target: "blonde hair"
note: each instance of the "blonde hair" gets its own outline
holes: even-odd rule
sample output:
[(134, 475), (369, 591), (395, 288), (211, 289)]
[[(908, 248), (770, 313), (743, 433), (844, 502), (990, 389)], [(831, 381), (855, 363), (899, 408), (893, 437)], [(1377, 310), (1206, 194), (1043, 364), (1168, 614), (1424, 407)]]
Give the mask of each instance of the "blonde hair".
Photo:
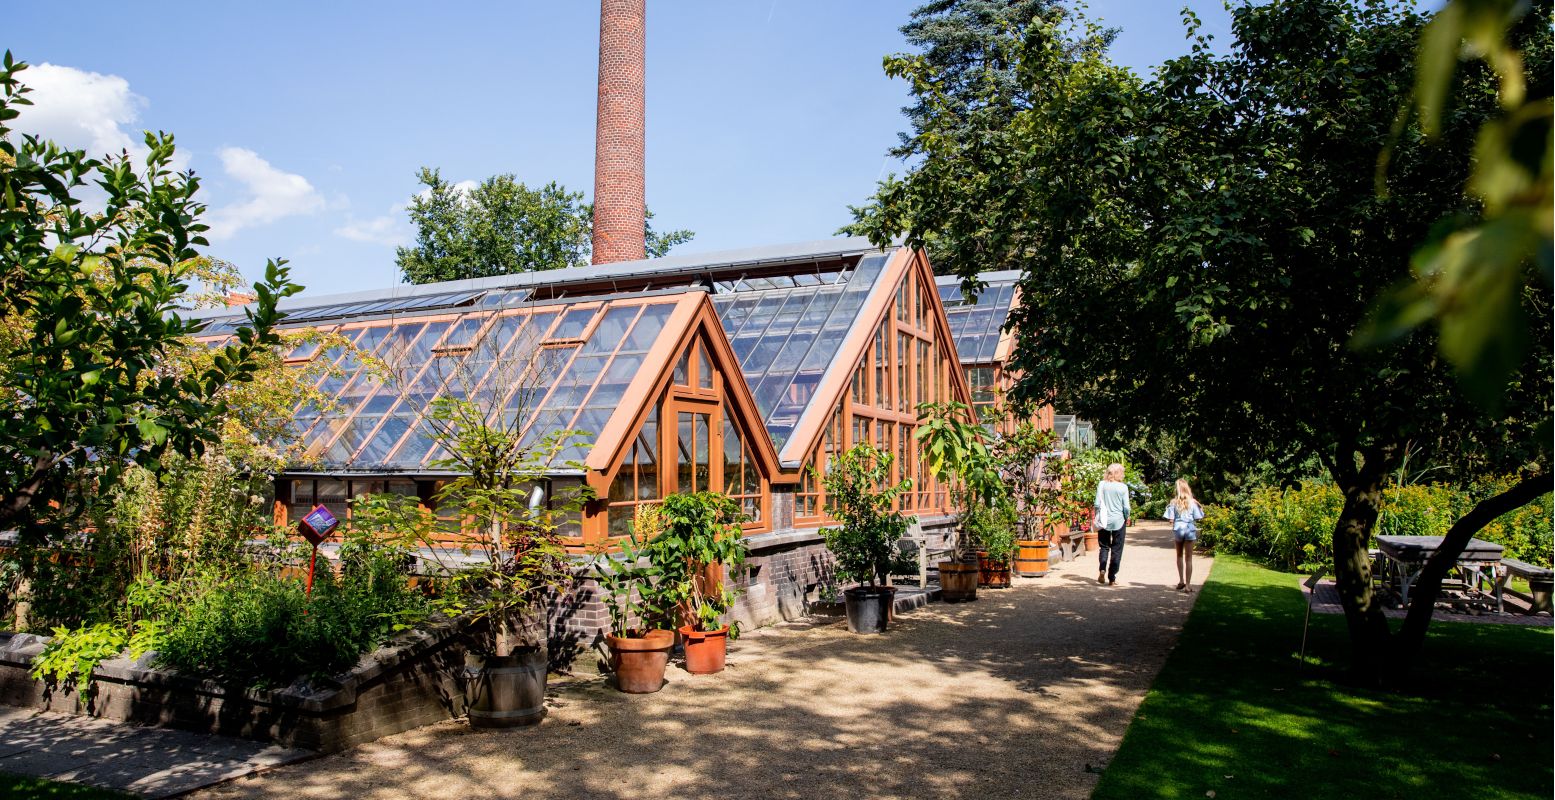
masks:
[(1176, 482), (1176, 496), (1173, 503), (1179, 511), (1185, 511), (1189, 510), (1191, 504), (1197, 503), (1195, 498), (1188, 483), (1185, 479), (1178, 479)]
[(1105, 479), (1120, 481), (1124, 478), (1125, 468), (1123, 464), (1119, 463), (1112, 463), (1106, 468), (1105, 475)]

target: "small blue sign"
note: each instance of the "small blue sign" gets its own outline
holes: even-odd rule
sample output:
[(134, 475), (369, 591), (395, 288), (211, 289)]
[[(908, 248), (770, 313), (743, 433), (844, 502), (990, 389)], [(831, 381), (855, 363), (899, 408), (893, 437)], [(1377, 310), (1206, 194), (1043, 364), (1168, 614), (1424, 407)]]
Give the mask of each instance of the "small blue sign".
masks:
[(338, 520), (324, 505), (317, 505), (299, 521), (299, 529), (303, 536), (316, 545), (328, 538), (330, 534), (339, 524)]

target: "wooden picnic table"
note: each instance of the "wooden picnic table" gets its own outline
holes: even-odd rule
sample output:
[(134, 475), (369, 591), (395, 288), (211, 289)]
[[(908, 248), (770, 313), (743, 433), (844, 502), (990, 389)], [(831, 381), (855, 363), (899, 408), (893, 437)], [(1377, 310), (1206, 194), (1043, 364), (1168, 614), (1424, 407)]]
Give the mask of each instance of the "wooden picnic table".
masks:
[[(1378, 548), (1384, 579), (1397, 589), (1402, 603), (1408, 605), (1410, 588), (1423, 569), (1426, 562), (1440, 547), (1445, 537), (1440, 536), (1377, 536)], [(1469, 541), (1458, 558), (1455, 567), (1463, 574), (1465, 588), (1483, 587), (1487, 581), (1494, 586), (1499, 586), (1501, 582), (1503, 547), (1499, 544), (1475, 538)], [(1496, 613), (1502, 612), (1501, 591), (1494, 591)]]

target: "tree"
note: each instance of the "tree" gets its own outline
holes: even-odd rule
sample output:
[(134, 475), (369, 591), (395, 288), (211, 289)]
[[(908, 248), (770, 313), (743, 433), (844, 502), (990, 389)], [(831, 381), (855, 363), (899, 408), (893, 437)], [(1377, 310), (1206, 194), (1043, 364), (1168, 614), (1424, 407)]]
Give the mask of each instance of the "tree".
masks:
[[(1006, 45), (1037, 20), (1061, 20), (1063, 13), (1060, 0), (934, 0), (916, 8), (900, 30), (909, 45), (921, 50), (920, 60), (937, 81), (933, 100), (918, 92), (916, 103), (903, 109), (914, 135), (903, 133), (890, 155), (907, 160), (926, 155), (929, 138), (948, 136), (967, 138), (1002, 136), (1019, 111), (1030, 107), (1030, 98), (1017, 73), (1018, 53)], [(944, 238), (930, 230), (923, 239), (936, 273), (948, 274), (948, 250), (976, 246), (976, 239)], [(1116, 31), (1095, 29), (1089, 39), (1077, 43), (1077, 47), (1099, 47), (1110, 43)], [(869, 235), (868, 227), (857, 223), (840, 228), (841, 235)], [(1012, 264), (988, 262), (984, 270), (1015, 268)], [(954, 184), (968, 191), (977, 191), (976, 180)]]
[[(0, 354), (0, 529), (14, 528), (32, 536), (52, 507), (71, 514), (82, 511), (71, 492), (90, 476), (107, 485), (130, 463), (154, 468), (164, 454), (196, 455), (218, 437), (213, 425), (225, 412), (224, 388), (251, 379), (260, 355), (278, 343), (276, 301), (301, 289), (290, 282), (283, 261), (270, 262), (245, 325), (196, 372), (169, 369), (169, 355), (202, 326), (176, 314), (194, 276), (207, 266), (194, 249), (206, 244), (195, 175), (172, 172), (173, 136), (147, 133), (144, 167), (138, 170), (127, 154), (99, 161), (28, 135), (12, 142), (6, 124), (30, 104), (19, 76), (27, 67), (6, 54), (0, 69)], [(91, 178), (106, 196), (102, 211), (88, 212), (73, 194)]]
[[(1081, 46), (1095, 31), (1078, 18), (1043, 21), (991, 44), (1014, 53), (1030, 105), (1009, 124), (939, 93), (938, 72), (920, 56), (889, 59), (888, 71), (907, 78), (933, 113), (916, 138), (924, 157), (905, 179), (887, 181), (856, 220), (881, 243), (902, 230), (913, 246), (937, 236), (949, 268), (968, 282), (991, 264), (1020, 266), (1022, 299), (1009, 324), (1023, 332), (1011, 366), (1023, 375), (1013, 394), (1035, 400), (1056, 389), (1061, 402), (1122, 438), (1170, 433), (1230, 473), (1269, 463), (1279, 475), (1316, 456), (1345, 494), (1345, 505), (1334, 534), (1336, 578), (1343, 598), (1357, 674), (1374, 681), (1390, 656), (1407, 666), (1424, 628), (1393, 638), (1371, 586), (1367, 547), (1386, 478), (1407, 448), (1424, 449), (1465, 476), (1511, 471), (1523, 478), (1484, 508), (1505, 511), (1550, 490), (1548, 443), (1533, 432), (1551, 414), (1550, 352), (1531, 353), (1520, 363), (1504, 414), (1488, 417), (1469, 401), (1437, 354), (1433, 333), (1418, 329), (1375, 351), (1347, 347), (1381, 292), (1407, 278), (1410, 254), (1438, 219), (1479, 211), (1463, 197), (1476, 130), (1497, 107), (1494, 76), (1472, 66), (1456, 76), (1457, 106), (1443, 116), (1439, 139), (1430, 142), (1413, 122), (1394, 127), (1409, 91), (1415, 45), (1425, 20), (1410, 4), (1330, 0), (1279, 0), (1233, 9), (1233, 44), (1223, 56), (1212, 51), (1188, 12), (1192, 53), (1164, 64), (1150, 81), (1110, 63), (1101, 49)], [(1549, 4), (1545, 1), (1512, 32), (1529, 58), (1529, 97), (1550, 96), (1549, 38)], [(1519, 299), (1538, 339), (1550, 339), (1549, 298), (1525, 283)], [(1393, 145), (1384, 195), (1373, 188), (1378, 154)], [(1425, 621), (1434, 597), (1419, 596)], [(1478, 511), (1461, 524), (1484, 524)]]
[[(582, 192), (571, 192), (555, 181), (533, 190), (509, 174), (496, 175), (469, 189), (445, 181), (436, 169), (422, 168), (417, 179), (426, 188), (411, 199), (408, 211), (418, 233), (415, 246), (396, 248), (396, 262), (407, 282), (418, 284), (588, 265), (591, 253), (592, 206), (584, 203)], [(674, 247), (691, 240), (694, 234), (686, 229), (657, 234), (645, 220), (646, 247), (649, 258), (663, 257)]]

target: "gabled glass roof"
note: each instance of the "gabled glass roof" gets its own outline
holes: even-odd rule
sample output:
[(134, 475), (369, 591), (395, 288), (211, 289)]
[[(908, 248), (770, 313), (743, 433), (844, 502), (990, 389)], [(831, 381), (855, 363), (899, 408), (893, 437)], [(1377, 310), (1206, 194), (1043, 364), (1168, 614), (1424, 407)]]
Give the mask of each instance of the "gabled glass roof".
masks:
[[(778, 281), (776, 285), (744, 281), (712, 300), (776, 448), (781, 449), (813, 394), (887, 262), (890, 254), (872, 253), (863, 256), (850, 274), (839, 273)], [(810, 281), (810, 277), (820, 277), (834, 282)]]
[(994, 361), (1001, 330), (1008, 318), (1014, 300), (1015, 286), (1013, 281), (992, 282), (975, 298), (965, 298), (958, 281), (937, 282), (938, 292), (945, 309), (960, 361), (964, 363), (990, 363)]
[(659, 296), (561, 303), (509, 310), (473, 310), (459, 317), (443, 314), (435, 319), (381, 319), (340, 331), (375, 362), (370, 365), (336, 347), (316, 357), (334, 359), (341, 373), (320, 379), (319, 389), (338, 399), (338, 406), (325, 414), (307, 405), (296, 410), (295, 424), (307, 452), (326, 471), (424, 471), (445, 454), (439, 452), (426, 413), (437, 396), (467, 397), (492, 413), (491, 422), (519, 428), (529, 443), (562, 428), (586, 431), (557, 461), (582, 460), (616, 408), (623, 402), (626, 389), (662, 330), (680, 296)]

